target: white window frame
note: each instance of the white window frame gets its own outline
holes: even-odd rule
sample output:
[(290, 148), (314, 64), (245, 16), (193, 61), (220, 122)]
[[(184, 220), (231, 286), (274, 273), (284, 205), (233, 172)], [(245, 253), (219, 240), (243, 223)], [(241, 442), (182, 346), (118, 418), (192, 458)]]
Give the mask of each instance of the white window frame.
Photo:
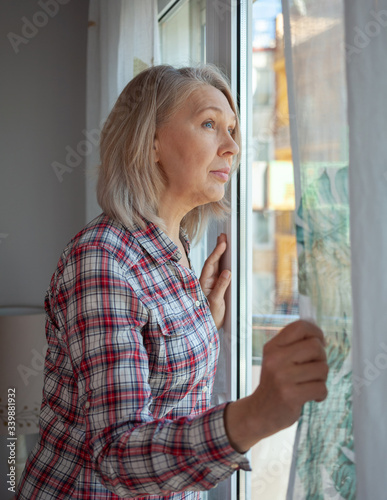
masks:
[[(252, 262), (252, 235), (250, 230), (252, 222), (251, 170), (252, 150), (252, 113), (248, 112), (247, 100), (251, 99), (252, 89), (251, 62), (252, 30), (251, 26), (252, 4), (251, 0), (207, 0), (206, 21), (206, 60), (222, 69), (230, 79), (234, 100), (239, 103), (242, 139), (243, 137), (241, 165), (238, 174), (233, 176), (231, 181), (230, 198), (232, 210), (230, 219), (222, 224), (214, 224), (210, 229), (208, 235), (208, 252), (213, 249), (216, 237), (220, 232), (225, 232), (230, 243), (223, 266), (230, 268), (233, 276), (228, 297), (228, 312), (222, 335), (223, 348), (217, 374), (227, 389), (226, 398), (233, 401), (251, 393), (251, 337), (252, 321), (251, 298), (252, 282), (251, 278)], [(239, 471), (226, 482), (218, 486), (216, 498), (248, 500), (251, 496), (250, 475), (243, 471)], [(210, 500), (214, 499), (215, 495), (209, 494)]]

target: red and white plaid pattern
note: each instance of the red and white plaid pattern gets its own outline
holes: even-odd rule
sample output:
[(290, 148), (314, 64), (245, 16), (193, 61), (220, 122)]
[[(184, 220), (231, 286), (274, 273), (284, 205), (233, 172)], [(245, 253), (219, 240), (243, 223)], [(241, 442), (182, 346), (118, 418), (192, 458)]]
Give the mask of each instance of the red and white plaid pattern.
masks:
[[(76, 235), (63, 252), (46, 295), (46, 333), (49, 346), (45, 363), (43, 398), (40, 417), (40, 439), (30, 456), (21, 480), (17, 498), (27, 500), (148, 498), (197, 499), (200, 491), (209, 489), (232, 474), (239, 467), (249, 471), (248, 459), (233, 450), (228, 441), (223, 424), (224, 405), (209, 408), (219, 348), (218, 334), (206, 299), (194, 272), (178, 264), (181, 255), (176, 245), (154, 224), (148, 223), (145, 230), (138, 228), (132, 232), (102, 214)], [(189, 253), (189, 242), (182, 232), (183, 240)]]

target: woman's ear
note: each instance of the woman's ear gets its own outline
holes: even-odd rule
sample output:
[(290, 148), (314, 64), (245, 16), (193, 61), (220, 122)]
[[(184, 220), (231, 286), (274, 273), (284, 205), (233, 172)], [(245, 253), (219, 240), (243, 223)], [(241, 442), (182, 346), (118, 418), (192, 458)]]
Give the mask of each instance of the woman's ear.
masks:
[(159, 161), (159, 150), (160, 146), (158, 136), (157, 138), (157, 134), (155, 134), (153, 145), (154, 163), (160, 162)]

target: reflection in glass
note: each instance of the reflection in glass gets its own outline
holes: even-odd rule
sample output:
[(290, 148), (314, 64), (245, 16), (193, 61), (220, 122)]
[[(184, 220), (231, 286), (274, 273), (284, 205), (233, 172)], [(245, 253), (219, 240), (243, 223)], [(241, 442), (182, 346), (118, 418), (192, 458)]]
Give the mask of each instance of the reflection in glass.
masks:
[[(292, 160), (289, 129), (289, 123), (281, 6), (281, 1), (258, 0), (253, 3), (252, 91), (254, 155), (252, 159), (252, 224), (253, 246), (252, 303), (253, 322), (252, 341), (252, 388), (257, 386), (260, 375), (263, 345), (288, 323), (298, 318), (297, 255), (295, 228), (295, 198)], [(252, 450), (251, 500), (285, 500), (292, 457), (295, 426), (294, 426), (260, 442)]]

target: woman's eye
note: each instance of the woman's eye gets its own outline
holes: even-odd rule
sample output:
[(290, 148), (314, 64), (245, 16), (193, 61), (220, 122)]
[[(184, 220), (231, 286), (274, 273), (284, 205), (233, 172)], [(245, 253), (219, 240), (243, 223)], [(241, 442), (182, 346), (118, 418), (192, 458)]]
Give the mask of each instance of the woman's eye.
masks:
[(234, 127), (233, 129), (232, 127), (230, 130), (229, 128), (229, 133), (230, 135), (234, 135), (235, 131)]
[(214, 123), (213, 121), (209, 121), (204, 123), (204, 127), (208, 128), (212, 128), (210, 129), (214, 128)]

